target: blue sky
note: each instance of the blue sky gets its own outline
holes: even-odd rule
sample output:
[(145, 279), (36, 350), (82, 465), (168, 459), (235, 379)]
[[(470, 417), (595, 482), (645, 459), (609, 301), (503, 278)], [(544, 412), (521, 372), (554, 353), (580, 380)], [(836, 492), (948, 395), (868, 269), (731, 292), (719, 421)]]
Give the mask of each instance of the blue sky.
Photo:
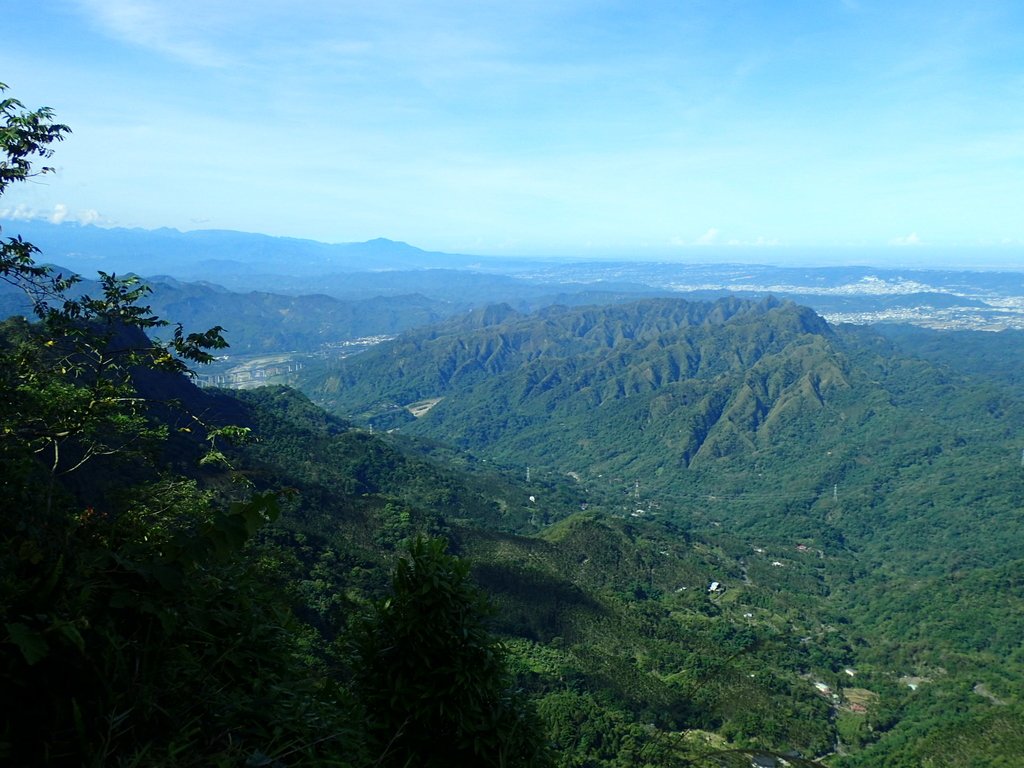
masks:
[(729, 246), (777, 252), (787, 249), (964, 249), (988, 245), (1010, 263), (1024, 243), (1024, 3), (932, 0), (614, 1), (367, 0), (42, 0), (6, 4), (0, 78), (27, 107), (50, 105), (74, 131), (54, 157), (60, 173), (10, 191), (0, 202), (3, 218), (35, 216), (120, 226), (233, 229), (341, 242), (387, 237), (434, 250), (488, 254), (671, 255), (727, 258)]

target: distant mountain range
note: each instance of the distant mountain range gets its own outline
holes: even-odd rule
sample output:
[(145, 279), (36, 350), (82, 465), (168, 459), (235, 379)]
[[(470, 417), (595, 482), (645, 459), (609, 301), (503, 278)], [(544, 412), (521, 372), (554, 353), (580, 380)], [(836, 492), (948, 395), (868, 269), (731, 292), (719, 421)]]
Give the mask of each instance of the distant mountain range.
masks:
[(618, 302), (645, 297), (675, 295), (694, 300), (710, 300), (727, 295), (756, 299), (771, 295), (807, 305), (834, 323), (900, 322), (939, 328), (998, 330), (1024, 327), (1024, 272), (886, 268), (864, 266), (788, 267), (746, 264), (515, 259), (425, 251), (405, 243), (381, 239), (360, 243), (326, 244), (315, 241), (227, 231), (198, 231), (114, 229), (36, 221), (4, 223), (4, 234), (19, 233), (42, 249), (42, 261), (61, 265), (90, 278), (98, 270), (117, 273), (133, 272), (152, 279), (167, 275), (179, 281), (206, 282), (239, 293), (257, 292), (293, 296), (319, 294), (348, 301), (416, 295), (447, 304), (452, 312), (504, 301), (522, 311), (553, 303), (569, 304)]
[(402, 243), (381, 238), (365, 242), (330, 244), (309, 240), (221, 230), (201, 230), (185, 232), (167, 228), (153, 230), (97, 227), (91, 225), (57, 224), (34, 220), (5, 223), (4, 230), (21, 234), (40, 248), (48, 261), (60, 263), (85, 274), (98, 269), (108, 272), (133, 272), (144, 275), (170, 274), (183, 279), (216, 279), (224, 275), (247, 274), (280, 274), (302, 276), (382, 270), (466, 267), (480, 258), (430, 252)]

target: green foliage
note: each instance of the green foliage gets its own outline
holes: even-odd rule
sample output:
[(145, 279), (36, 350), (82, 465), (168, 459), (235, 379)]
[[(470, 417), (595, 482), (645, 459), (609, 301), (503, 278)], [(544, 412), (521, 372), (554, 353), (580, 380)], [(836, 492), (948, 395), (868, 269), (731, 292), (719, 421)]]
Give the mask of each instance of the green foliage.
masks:
[[(0, 699), (7, 704), (0, 713), (0, 760), (13, 765), (152, 765), (269, 764), (286, 754), (313, 758), (346, 732), (338, 717), (347, 711), (335, 685), (315, 679), (296, 657), (294, 636), (301, 634), (285, 595), (250, 549), (254, 533), (278, 515), (276, 495), (206, 491), (184, 476), (161, 473), (149, 460), (162, 445), (167, 426), (150, 421), (154, 405), (137, 383), (157, 377), (180, 377), (189, 363), (209, 360), (209, 349), (225, 345), (218, 329), (187, 335), (178, 327), (166, 343), (150, 342), (144, 332), (164, 324), (139, 302), (147, 290), (134, 281), (101, 274), (101, 295), (71, 298), (66, 292), (73, 282), (34, 264), (32, 246), (15, 237), (0, 245), (0, 277), (31, 296), (36, 323), (14, 318), (0, 329), (0, 483)], [(31, 158), (49, 156), (48, 146), (68, 129), (52, 123), (49, 109), (26, 114), (14, 99), (1, 101), (0, 188), (32, 176)], [(209, 431), (210, 439), (240, 435), (238, 429)], [(358, 761), (359, 743), (350, 740), (347, 751)]]
[(544, 765), (543, 753), (512, 694), (500, 646), (485, 624), (488, 608), (483, 594), (469, 582), (469, 563), (447, 554), (443, 540), (416, 539), (396, 566), (391, 596), (375, 606), (372, 616), (355, 632), (357, 686), (381, 751), (380, 764), (410, 766), (490, 765), (495, 766)]
[(8, 454), (25, 446), (48, 466), (50, 494), (57, 478), (76, 472), (100, 456), (127, 456), (143, 451), (162, 436), (165, 428), (152, 425), (146, 416), (153, 405), (138, 393), (135, 380), (143, 370), (157, 375), (188, 373), (188, 363), (209, 361), (210, 350), (227, 346), (218, 328), (186, 335), (179, 326), (168, 343), (151, 342), (143, 332), (167, 324), (136, 303), (147, 293), (134, 277), (124, 280), (101, 274), (102, 296), (67, 298), (64, 291), (73, 282), (16, 259), (7, 259), (3, 268), (5, 278), (35, 297), (36, 324), (16, 319), (6, 321), (0, 351), (2, 382), (7, 395), (0, 409), (0, 452)]
[(565, 691), (547, 695), (539, 703), (538, 712), (547, 727), (558, 768), (581, 768), (586, 765), (601, 768), (651, 767), (669, 765), (680, 757), (681, 751), (671, 738), (651, 727), (636, 723), (628, 714), (611, 707), (600, 704), (591, 694)]
[[(0, 588), (7, 635), (0, 671), (0, 688), (20, 705), (4, 713), (5, 748), (13, 760), (34, 764), (79, 762), (103, 764), (108, 758), (170, 748), (177, 740), (204, 755), (234, 752), (247, 740), (265, 750), (275, 747), (276, 720), (286, 712), (295, 717), (290, 727), (310, 713), (295, 710), (289, 699), (306, 683), (293, 679), (300, 671), (289, 661), (288, 620), (282, 601), (268, 602), (269, 594), (239, 554), (252, 532), (275, 514), (273, 497), (259, 497), (220, 512), (189, 485), (163, 483), (150, 489), (140, 489), (137, 501), (125, 510), (85, 511), (50, 517), (48, 552), (32, 534), (5, 535), (4, 580)], [(268, 718), (270, 701), (276, 714)]]
[(35, 175), (53, 172), (53, 168), (45, 166), (33, 170), (33, 160), (46, 159), (53, 155), (49, 144), (61, 141), (70, 130), (66, 125), (53, 122), (54, 112), (49, 108), (26, 110), (21, 102), (16, 99), (2, 96), (7, 90), (7, 84), (0, 83), (0, 160), (0, 197), (11, 183), (24, 181)]
[[(311, 377), (308, 392), (354, 418), (395, 411), (415, 400), (444, 397), (426, 416), (400, 425), (401, 433), (453, 438), (483, 457), (560, 475), (572, 472), (594, 517), (555, 524), (542, 533), (553, 549), (480, 535), (461, 537), (479, 578), (501, 604), (501, 631), (538, 643), (565, 643), (560, 677), (608, 694), (617, 707), (640, 719), (637, 698), (662, 703), (657, 685), (636, 670), (669, 678), (691, 702), (682, 720), (717, 730), (739, 743), (796, 747), (806, 754), (828, 752), (834, 736), (823, 697), (815, 698), (812, 679), (840, 690), (845, 668), (857, 667), (867, 689), (882, 695), (861, 717), (853, 750), (863, 750), (865, 766), (907, 751), (906, 740), (940, 730), (944, 715), (932, 715), (896, 681), (940, 669), (967, 690), (981, 678), (1005, 692), (1024, 674), (1019, 647), (1019, 500), (1024, 490), (1017, 425), (1024, 416), (1024, 402), (1012, 387), (1024, 362), (1019, 334), (889, 333), (903, 351), (868, 329), (832, 328), (795, 306), (733, 302), (697, 305), (665, 299), (612, 308), (552, 309), (527, 317), (505, 308), (419, 331), (334, 365), (330, 374), (341, 386), (321, 392)], [(674, 572), (656, 565), (680, 555), (674, 546), (644, 547), (641, 537), (601, 529), (610, 516), (671, 521), (708, 560)], [(758, 627), (758, 643), (734, 658), (717, 656), (713, 633), (745, 621)], [(530, 690), (551, 692), (552, 677), (527, 672)], [(957, 705), (976, 715), (985, 698), (974, 694)], [(710, 598), (704, 591), (711, 579), (727, 584), (726, 593)]]

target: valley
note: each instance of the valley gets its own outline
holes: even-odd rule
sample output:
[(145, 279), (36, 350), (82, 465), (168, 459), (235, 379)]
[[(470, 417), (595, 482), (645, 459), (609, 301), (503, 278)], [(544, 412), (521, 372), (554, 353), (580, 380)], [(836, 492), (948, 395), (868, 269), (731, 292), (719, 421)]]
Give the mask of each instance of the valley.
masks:
[[(551, 308), (528, 316), (497, 308), (423, 331), (412, 331), (352, 358), (304, 371), (295, 383), (334, 412), (386, 431), (446, 440), (482, 459), (531, 467), (531, 476), (570, 479), (591, 519), (676, 528), (725, 560), (702, 576), (658, 585), (655, 598), (669, 613), (699, 597), (735, 625), (769, 629), (818, 660), (802, 668), (809, 695), (824, 694), (841, 747), (829, 765), (871, 765), (902, 739), (919, 712), (962, 690), (965, 722), (984, 721), (992, 699), (973, 693), (979, 674), (1009, 692), (1017, 673), (984, 659), (1016, 657), (1017, 597), (980, 586), (1019, 568), (1018, 510), (1024, 487), (1017, 427), (1024, 422), (1024, 401), (989, 378), (989, 365), (1003, 353), (1021, 354), (1020, 338), (988, 333), (970, 365), (955, 356), (955, 332), (918, 331), (960, 365), (940, 368), (897, 352), (886, 338), (866, 329), (831, 325), (794, 303), (724, 299), (710, 304), (658, 299), (601, 308)], [(440, 403), (415, 419), (400, 407), (428, 397)], [(969, 608), (962, 602), (973, 583), (978, 604)], [(880, 728), (870, 714), (896, 718)], [(584, 572), (593, 562), (589, 553), (579, 561)], [(856, 687), (844, 681), (855, 668)], [(928, 680), (910, 688), (904, 680)], [(672, 558), (670, 547), (655, 557)]]
[[(256, 534), (252, 547), (285, 590), (277, 595), (302, 622), (290, 630), (311, 668), (343, 670), (348, 691), (358, 676), (347, 643), (388, 590), (388, 575), (422, 536), (443, 538), (494, 609), (488, 625), (500, 641), (510, 677), (558, 766), (814, 764), (837, 767), (991, 764), (1024, 748), (1019, 682), (1024, 672), (1019, 514), (1024, 492), (1022, 446), (1024, 337), (1017, 326), (1019, 288), (1003, 275), (932, 273), (900, 278), (874, 269), (690, 268), (684, 283), (677, 265), (559, 265), (550, 272), (507, 275), (507, 300), (494, 303), (463, 290), (459, 302), (440, 293), (347, 298), (236, 291), (167, 277), (151, 279), (141, 295), (156, 310), (198, 326), (222, 316), (230, 346), (197, 371), (194, 383), (139, 379), (149, 398), (170, 403), (167, 457), (211, 498), (232, 495), (222, 470), (193, 470), (197, 424), (235, 423), (252, 437), (236, 447), (213, 437), (216, 453), (252, 489), (278, 495), (282, 516)], [(67, 492), (92, 494), (118, 476), (101, 472)], [(374, 749), (370, 731), (351, 737), (347, 749)], [(85, 301), (104, 287), (84, 280), (72, 290)], [(156, 326), (156, 338), (172, 344), (174, 333)]]
[(293, 352), (277, 354), (237, 355), (220, 355), (195, 376), (198, 386), (244, 389), (293, 381), (308, 363), (330, 359), (343, 359), (348, 356), (363, 351), (392, 338), (385, 335), (378, 335), (323, 343), (317, 352)]

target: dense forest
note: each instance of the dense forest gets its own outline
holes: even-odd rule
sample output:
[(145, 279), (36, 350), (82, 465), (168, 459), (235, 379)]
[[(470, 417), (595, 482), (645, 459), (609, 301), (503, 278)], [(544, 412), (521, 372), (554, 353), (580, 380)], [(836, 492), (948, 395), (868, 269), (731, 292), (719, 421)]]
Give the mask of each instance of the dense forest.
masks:
[[(915, 329), (828, 326), (809, 310), (787, 303), (730, 299), (698, 304), (658, 299), (611, 307), (555, 308), (525, 315), (501, 307), (405, 335), (360, 355), (305, 371), (295, 380), (319, 402), (359, 422), (454, 442), (470, 451), (574, 478), (591, 511), (679, 526), (693, 540), (702, 539), (735, 560), (721, 581), (752, 624), (786, 618), (802, 642), (833, 653), (808, 669), (839, 698), (831, 717), (838, 740), (834, 765), (918, 765), (926, 758), (959, 765), (1015, 752), (1022, 732), (1013, 692), (1019, 675), (1019, 509), (1023, 480), (1018, 429), (1023, 413), (1015, 382), (1021, 354), (1021, 334), (953, 334)], [(941, 756), (966, 753), (964, 743), (979, 751), (970, 760)], [(957, 733), (985, 733), (976, 738), (951, 739)]]
[[(421, 302), (391, 330), (407, 332), (357, 356), (312, 365), (284, 386), (235, 391), (196, 388), (191, 376), (229, 342), (215, 317), (209, 330), (189, 331), (157, 317), (148, 285), (107, 274), (90, 283), (45, 267), (34, 245), (10, 235), (0, 242), (0, 279), (19, 292), (21, 312), (0, 323), (0, 505), (6, 518), (0, 555), (0, 692), (0, 760), (11, 765), (663, 766), (1011, 766), (1024, 754), (1024, 711), (1018, 693), (1023, 672), (1024, 584), (1018, 520), (1024, 482), (1018, 433), (1024, 407), (1017, 388), (1022, 338), (1004, 333), (962, 343), (941, 334), (828, 325), (810, 309), (770, 299), (693, 302), (662, 298), (588, 306), (488, 307), (456, 314)], [(0, 192), (37, 174), (68, 128), (8, 97), (0, 102)], [(282, 306), (268, 298), (231, 317), (249, 340), (284, 332), (259, 310)]]

